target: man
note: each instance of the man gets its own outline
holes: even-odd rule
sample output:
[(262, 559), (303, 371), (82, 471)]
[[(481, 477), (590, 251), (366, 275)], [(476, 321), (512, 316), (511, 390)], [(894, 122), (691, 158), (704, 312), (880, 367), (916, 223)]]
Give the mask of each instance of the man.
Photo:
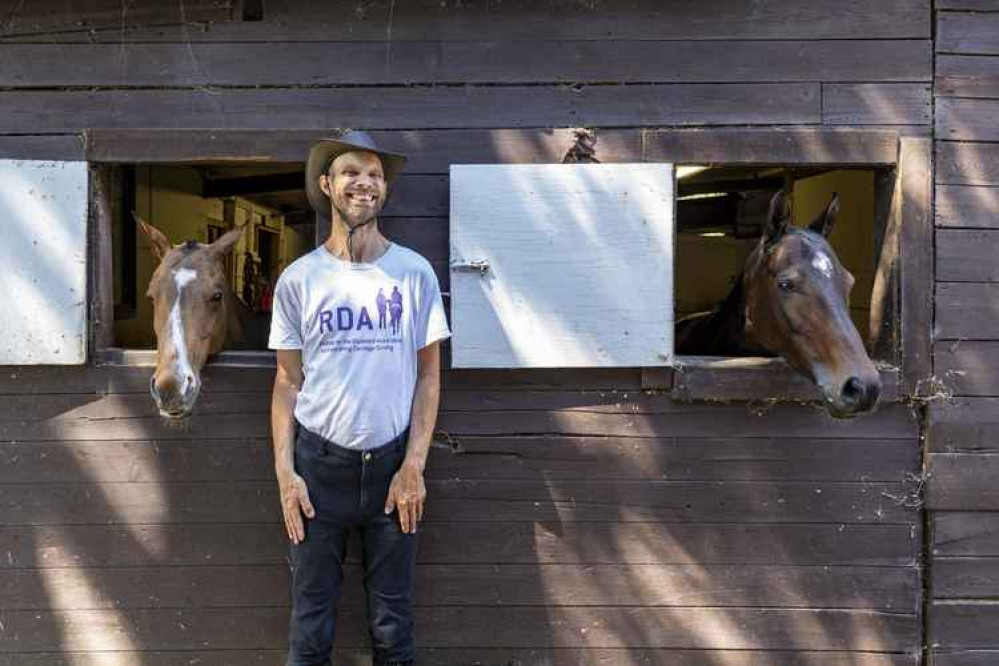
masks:
[[(414, 647), (412, 609), (417, 525), (422, 518), (426, 494), (423, 473), (435, 421), (439, 395), (439, 341), (450, 336), (436, 277), (425, 258), (384, 238), (376, 222), (393, 181), (405, 162), (404, 156), (380, 150), (364, 132), (350, 132), (338, 139), (320, 140), (309, 153), (305, 182), (311, 206), (332, 221), (327, 242), (291, 264), (279, 278), (274, 297), (270, 347), (277, 350), (277, 368), (272, 401), (272, 424), (276, 470), (286, 531), (292, 543), (293, 602), (288, 665), (328, 664), (333, 643), (348, 531), (357, 529), (361, 538), (368, 627), (376, 666), (404, 666), (412, 663)], [(406, 304), (398, 335), (390, 339), (374, 330), (369, 313), (385, 290), (397, 290)]]

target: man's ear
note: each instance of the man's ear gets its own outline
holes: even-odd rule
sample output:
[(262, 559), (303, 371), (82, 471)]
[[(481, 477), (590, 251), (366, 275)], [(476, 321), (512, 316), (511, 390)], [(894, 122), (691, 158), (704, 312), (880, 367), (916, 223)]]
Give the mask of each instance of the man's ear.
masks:
[(223, 256), (231, 251), (235, 245), (244, 235), (247, 225), (242, 225), (227, 232), (208, 247), (210, 251), (214, 256)]
[(134, 210), (133, 213), (134, 218), (149, 241), (149, 246), (157, 262), (161, 261), (172, 248), (172, 244), (162, 232), (142, 219)]
[(326, 174), (321, 174), (319, 177), (319, 184), (321, 191), (329, 197), (332, 197), (331, 186), (329, 178)]

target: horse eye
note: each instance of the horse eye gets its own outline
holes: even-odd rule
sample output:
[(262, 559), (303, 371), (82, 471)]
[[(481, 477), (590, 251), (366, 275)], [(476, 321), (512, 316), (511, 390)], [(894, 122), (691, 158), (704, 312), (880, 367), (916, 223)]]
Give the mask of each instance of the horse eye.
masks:
[(777, 282), (777, 287), (783, 291), (788, 292), (793, 291), (794, 285), (792, 281), (788, 278), (779, 278)]
[(223, 297), (223, 293), (221, 290), (217, 290), (213, 293), (212, 298), (212, 300), (218, 302), (216, 301), (221, 301)]

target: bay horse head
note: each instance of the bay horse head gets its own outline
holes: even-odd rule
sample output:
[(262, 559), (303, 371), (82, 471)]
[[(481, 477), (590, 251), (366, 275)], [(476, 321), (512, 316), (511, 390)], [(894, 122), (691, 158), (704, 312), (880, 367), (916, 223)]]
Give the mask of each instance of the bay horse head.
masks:
[(848, 417), (870, 411), (876, 406), (882, 387), (880, 377), (850, 316), (848, 302), (854, 278), (841, 263), (826, 239), (835, 223), (839, 207), (838, 196), (834, 194), (826, 208), (805, 229), (792, 226), (786, 208), (784, 192), (779, 192), (772, 198), (767, 224), (759, 244), (748, 258), (744, 275), (746, 333), (751, 341), (785, 358), (794, 369), (812, 379), (820, 389), (830, 413), (838, 417)]
[(159, 263), (149, 283), (147, 295), (152, 301), (154, 310), (154, 328), (157, 340), (156, 370), (150, 380), (150, 392), (161, 415), (170, 418), (183, 418), (190, 414), (199, 394), (201, 386), (200, 372), (207, 359), (223, 347), (232, 318), (233, 299), (225, 277), (223, 260), (244, 233), (245, 226), (232, 230), (208, 246), (192, 240), (173, 246), (163, 233), (137, 216), (136, 221), (149, 240), (152, 253)]

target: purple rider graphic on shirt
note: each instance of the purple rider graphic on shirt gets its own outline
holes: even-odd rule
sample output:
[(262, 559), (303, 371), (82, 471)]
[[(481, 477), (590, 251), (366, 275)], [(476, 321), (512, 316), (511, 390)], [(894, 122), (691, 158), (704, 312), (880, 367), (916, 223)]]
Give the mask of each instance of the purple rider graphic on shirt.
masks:
[[(367, 306), (363, 305), (356, 309), (349, 305), (340, 305), (330, 309), (320, 309), (314, 319), (323, 338), (319, 348), (322, 352), (356, 352), (393, 351), (395, 345), (401, 344), (403, 304), (403, 296), (397, 285), (392, 285), (390, 298), (386, 298), (384, 294), (385, 288), (380, 287), (375, 297), (371, 299), (378, 317), (377, 329)], [(386, 325), (385, 320), (386, 310), (389, 314), (389, 332), (384, 332)]]

